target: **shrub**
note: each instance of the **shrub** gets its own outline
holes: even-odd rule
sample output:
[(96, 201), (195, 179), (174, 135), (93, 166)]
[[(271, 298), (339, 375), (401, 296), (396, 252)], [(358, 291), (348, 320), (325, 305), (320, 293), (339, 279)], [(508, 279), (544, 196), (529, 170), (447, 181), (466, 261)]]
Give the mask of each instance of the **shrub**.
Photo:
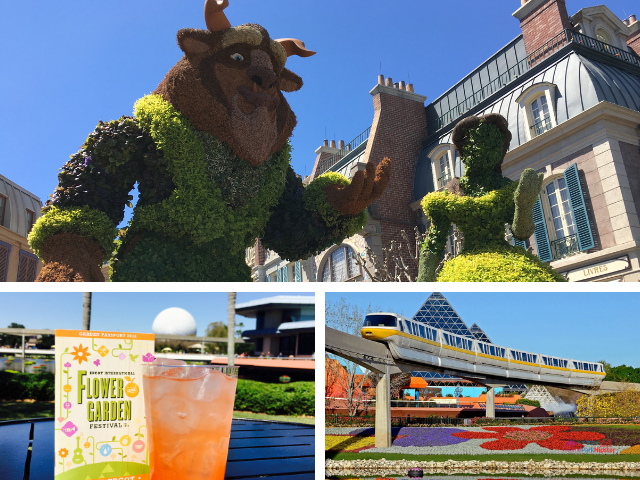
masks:
[(540, 408), (541, 406), (540, 402), (537, 400), (532, 400), (524, 398), (523, 398), (516, 400), (515, 404), (518, 404), (532, 406)]
[(297, 382), (286, 384), (266, 384), (261, 382), (246, 380), (238, 380), (234, 410), (276, 415), (315, 415), (315, 393), (314, 382)]
[(43, 372), (36, 374), (16, 372), (7, 370), (0, 373), (0, 398), (7, 400), (14, 400), (33, 399), (39, 401), (53, 401), (55, 390), (55, 376), (53, 373)]

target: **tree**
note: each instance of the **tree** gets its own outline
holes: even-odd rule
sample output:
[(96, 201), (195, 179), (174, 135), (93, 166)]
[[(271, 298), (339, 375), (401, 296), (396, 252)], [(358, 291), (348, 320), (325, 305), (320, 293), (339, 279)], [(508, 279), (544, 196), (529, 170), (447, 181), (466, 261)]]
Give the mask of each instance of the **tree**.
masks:
[(603, 366), (605, 373), (608, 375), (612, 367), (610, 363), (609, 363), (604, 360), (600, 360), (596, 363), (601, 363)]
[[(0, 334), (0, 345), (7, 345), (11, 348), (17, 348), (21, 346), (22, 338), (21, 336), (12, 335), (8, 334)], [(6, 328), (16, 328), (24, 329), (25, 327), (24, 325), (13, 322)]]
[[(349, 416), (356, 416), (362, 409), (366, 408), (369, 398), (365, 390), (365, 384), (368, 377), (368, 371), (354, 363), (327, 353), (326, 370), (327, 382), (331, 382), (344, 394)], [(336, 302), (327, 301), (325, 307), (325, 322), (327, 326), (352, 335), (358, 335), (366, 314), (375, 310), (370, 305), (365, 309), (353, 304), (347, 303), (345, 297)]]
[(83, 295), (83, 321), (82, 330), (90, 330), (91, 313), (91, 309), (92, 293), (90, 292), (84, 292)]
[(216, 322), (212, 322), (207, 326), (205, 336), (209, 337), (222, 338), (226, 338), (228, 335), (228, 326), (223, 322), (220, 321)]

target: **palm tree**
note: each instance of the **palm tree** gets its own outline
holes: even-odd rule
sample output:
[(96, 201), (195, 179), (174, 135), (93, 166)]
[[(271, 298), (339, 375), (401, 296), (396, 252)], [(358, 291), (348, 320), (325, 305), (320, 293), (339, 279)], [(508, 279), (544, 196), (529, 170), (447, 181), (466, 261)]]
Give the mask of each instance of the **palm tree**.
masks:
[(236, 292), (229, 292), (228, 295), (228, 366), (234, 366), (235, 342), (235, 314)]
[(90, 292), (84, 292), (83, 295), (83, 330), (90, 330), (91, 313), (91, 309), (92, 293)]

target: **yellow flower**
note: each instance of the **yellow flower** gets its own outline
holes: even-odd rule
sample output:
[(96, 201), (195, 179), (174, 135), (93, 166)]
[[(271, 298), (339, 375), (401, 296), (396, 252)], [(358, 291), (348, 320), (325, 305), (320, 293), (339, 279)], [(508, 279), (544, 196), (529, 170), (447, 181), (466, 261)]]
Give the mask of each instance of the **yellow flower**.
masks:
[(80, 365), (83, 361), (88, 361), (88, 356), (92, 355), (88, 352), (88, 347), (83, 348), (81, 343), (78, 347), (73, 347), (74, 350), (73, 355), (74, 355), (73, 360), (77, 360)]
[(325, 450), (350, 451), (375, 446), (375, 437), (365, 437), (343, 436), (335, 436), (325, 436)]

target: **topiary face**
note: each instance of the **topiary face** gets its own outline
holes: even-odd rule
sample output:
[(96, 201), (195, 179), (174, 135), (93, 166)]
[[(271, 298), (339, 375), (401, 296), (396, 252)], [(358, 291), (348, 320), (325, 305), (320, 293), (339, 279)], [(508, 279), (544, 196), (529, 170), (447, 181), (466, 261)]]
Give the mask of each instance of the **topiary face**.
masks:
[(504, 136), (497, 126), (489, 123), (481, 122), (477, 127), (469, 130), (465, 139), (466, 141), (461, 152), (461, 157), (466, 169), (465, 176), (469, 175), (474, 176), (484, 172), (494, 171), (502, 162)]

